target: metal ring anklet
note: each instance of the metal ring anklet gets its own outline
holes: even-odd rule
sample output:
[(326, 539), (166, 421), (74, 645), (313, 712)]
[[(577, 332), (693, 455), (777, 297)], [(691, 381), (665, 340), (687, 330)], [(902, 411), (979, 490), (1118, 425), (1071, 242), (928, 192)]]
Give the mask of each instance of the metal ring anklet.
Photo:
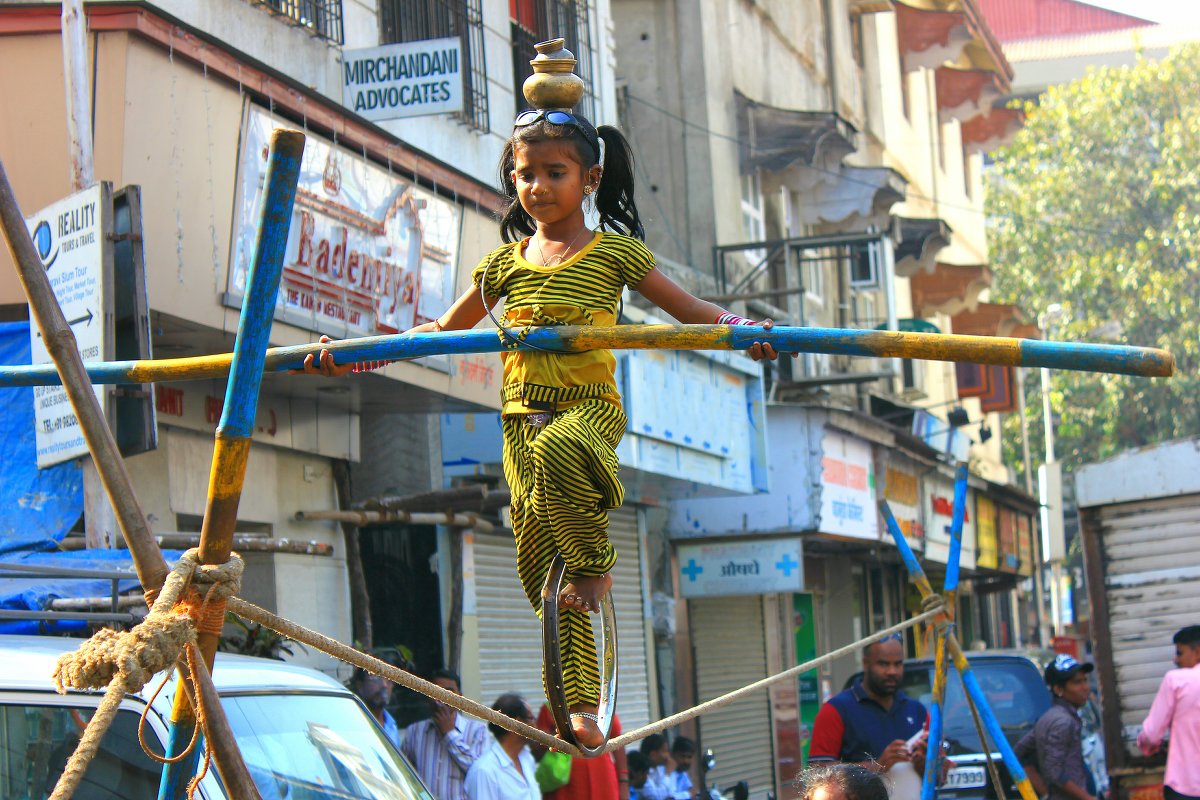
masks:
[[(601, 676), (600, 693), (596, 715), (570, 711), (565, 692), (560, 645), (558, 598), (566, 568), (565, 562), (557, 553), (550, 566), (542, 592), (542, 630), (543, 654), (547, 700), (556, 725), (564, 741), (576, 746), (585, 757), (595, 757), (603, 753), (610, 734), (617, 696), (617, 645), (615, 611), (611, 591), (605, 594), (600, 602), (601, 630), (600, 646)], [(583, 716), (596, 722), (606, 741), (596, 748), (588, 748), (576, 741), (570, 719), (573, 716)]]

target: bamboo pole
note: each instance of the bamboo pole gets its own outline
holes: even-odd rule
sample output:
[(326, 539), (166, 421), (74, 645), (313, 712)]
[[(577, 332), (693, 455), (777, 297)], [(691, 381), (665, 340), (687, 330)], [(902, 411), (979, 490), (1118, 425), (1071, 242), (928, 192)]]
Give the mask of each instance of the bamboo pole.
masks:
[[(169, 571), (135, 495), (130, 478), (86, 373), (75, 338), (62, 312), (27, 230), (24, 219), (2, 163), (0, 163), (0, 223), (34, 318), (78, 420), (90, 453), (111, 503), (143, 589), (156, 594), (162, 586)], [(227, 786), (248, 790), (245, 797), (258, 797), (241, 757), (227, 759), (225, 755), (234, 739), (223, 711), (218, 705), (210, 717), (212, 739), (220, 743), (221, 757), (216, 760), (217, 769)]]
[[(256, 241), (232, 357), (223, 410), (218, 427), (198, 556), (201, 564), (222, 564), (229, 558), (261, 386), (262, 368), (276, 302), (289, 231), (305, 138), (300, 131), (275, 130), (271, 138)], [(166, 767), (159, 793), (160, 800), (181, 800), (187, 790), (185, 778), (195, 771), (197, 752)], [(168, 756), (177, 756), (185, 749), (197, 722), (191, 706), (178, 698), (173, 709)], [(197, 646), (205, 666), (211, 670), (215, 657), (223, 614), (223, 605), (211, 613), (215, 619), (211, 627), (203, 622), (197, 629)]]
[[(1147, 377), (1168, 377), (1175, 373), (1174, 358), (1169, 352), (1155, 348), (967, 335), (777, 326), (767, 330), (752, 326), (690, 325), (625, 325), (608, 327), (566, 326), (531, 328), (522, 340), (540, 348), (566, 352), (612, 349), (743, 350), (758, 342), (770, 342), (779, 353), (813, 353), (876, 358), (900, 358), (1111, 373)], [(456, 355), (506, 350), (496, 330), (478, 329), (467, 331), (390, 335), (272, 348), (264, 360), (264, 370), (278, 372), (302, 368), (305, 357), (328, 349), (339, 364), (411, 359), (434, 355)], [(231, 353), (174, 359), (92, 363), (86, 368), (93, 383), (115, 384), (224, 378), (229, 373)], [(0, 386), (56, 384), (58, 380), (53, 371), (40, 367), (0, 367)]]
[(297, 511), (293, 518), (298, 521), (334, 521), (351, 524), (359, 527), (392, 523), (419, 525), (444, 525), (471, 528), (480, 533), (491, 533), (495, 527), (487, 520), (474, 513), (447, 512), (443, 513), (429, 512), (409, 512), (400, 510), (370, 511), (364, 510), (352, 511)]

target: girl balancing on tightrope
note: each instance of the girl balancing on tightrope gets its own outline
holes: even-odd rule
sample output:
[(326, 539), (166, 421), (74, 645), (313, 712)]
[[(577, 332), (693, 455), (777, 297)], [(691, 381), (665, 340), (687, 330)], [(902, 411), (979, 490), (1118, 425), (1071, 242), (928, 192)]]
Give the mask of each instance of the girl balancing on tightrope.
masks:
[[(590, 748), (605, 741), (595, 716), (600, 689), (599, 669), (588, 612), (599, 612), (601, 599), (610, 589), (617, 556), (607, 534), (608, 512), (624, 500), (615, 450), (628, 424), (614, 378), (615, 359), (609, 350), (567, 353), (542, 350), (520, 343), (531, 327), (558, 325), (615, 326), (622, 289), (626, 284), (682, 323), (755, 324), (688, 293), (661, 272), (642, 241), (644, 230), (635, 204), (632, 157), (626, 139), (612, 126), (595, 127), (583, 117), (560, 109), (520, 113), (500, 159), (502, 189), (511, 201), (500, 221), (503, 244), (486, 256), (472, 272), (473, 284), (436, 320), (412, 328), (409, 333), (471, 329), (505, 297), (498, 333), (504, 341), (502, 399), (504, 473), (511, 490), (511, 519), (516, 540), (518, 577), (534, 610), (540, 609), (542, 586), (555, 553), (566, 562), (566, 580), (559, 595), (561, 652), (565, 690), (575, 740)], [(308, 355), (305, 371), (342, 375), (350, 366), (337, 367), (326, 350), (316, 366)], [(748, 349), (753, 359), (777, 358), (773, 346), (763, 341)], [(583, 204), (594, 197), (600, 230), (589, 229)]]

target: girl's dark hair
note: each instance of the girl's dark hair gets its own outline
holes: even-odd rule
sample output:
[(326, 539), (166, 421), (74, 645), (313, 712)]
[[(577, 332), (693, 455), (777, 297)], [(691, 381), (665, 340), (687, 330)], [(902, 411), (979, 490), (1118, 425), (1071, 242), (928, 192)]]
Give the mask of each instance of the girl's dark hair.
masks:
[[(603, 173), (595, 196), (600, 228), (644, 240), (646, 234), (634, 201), (633, 155), (627, 141), (617, 128), (603, 125), (595, 129), (582, 115), (572, 114), (574, 118), (591, 133), (604, 142)], [(512, 174), (515, 164), (514, 145), (545, 141), (564, 141), (572, 143), (585, 170), (598, 163), (597, 148), (580, 129), (570, 124), (554, 124), (544, 120), (516, 129), (504, 146), (499, 165), (500, 186), (509, 203), (500, 220), (502, 239), (506, 244), (536, 233), (535, 223), (520, 204)]]
[(843, 763), (809, 768), (801, 773), (797, 780), (800, 800), (811, 800), (818, 788), (825, 787), (838, 790), (829, 794), (839, 794), (847, 800), (889, 800), (886, 784), (880, 775), (866, 768), (856, 765)]

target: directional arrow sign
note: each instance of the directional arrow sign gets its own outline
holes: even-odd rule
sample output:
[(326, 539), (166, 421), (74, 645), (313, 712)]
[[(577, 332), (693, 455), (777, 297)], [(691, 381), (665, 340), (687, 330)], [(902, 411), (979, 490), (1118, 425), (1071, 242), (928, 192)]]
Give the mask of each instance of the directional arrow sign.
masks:
[[(57, 202), (35, 214), (27, 223), (55, 294), (76, 338), (84, 361), (104, 361), (104, 324), (92, 324), (95, 316), (102, 322), (105, 246), (104, 232), (111, 195), (104, 185), (99, 184)], [(37, 461), (39, 467), (46, 467), (87, 453), (86, 443), (66, 395), (61, 386), (34, 387)], [(33, 364), (50, 364), (51, 360), (36, 325), (31, 325), (31, 359)], [(103, 408), (107, 393), (103, 386), (95, 386)]]

